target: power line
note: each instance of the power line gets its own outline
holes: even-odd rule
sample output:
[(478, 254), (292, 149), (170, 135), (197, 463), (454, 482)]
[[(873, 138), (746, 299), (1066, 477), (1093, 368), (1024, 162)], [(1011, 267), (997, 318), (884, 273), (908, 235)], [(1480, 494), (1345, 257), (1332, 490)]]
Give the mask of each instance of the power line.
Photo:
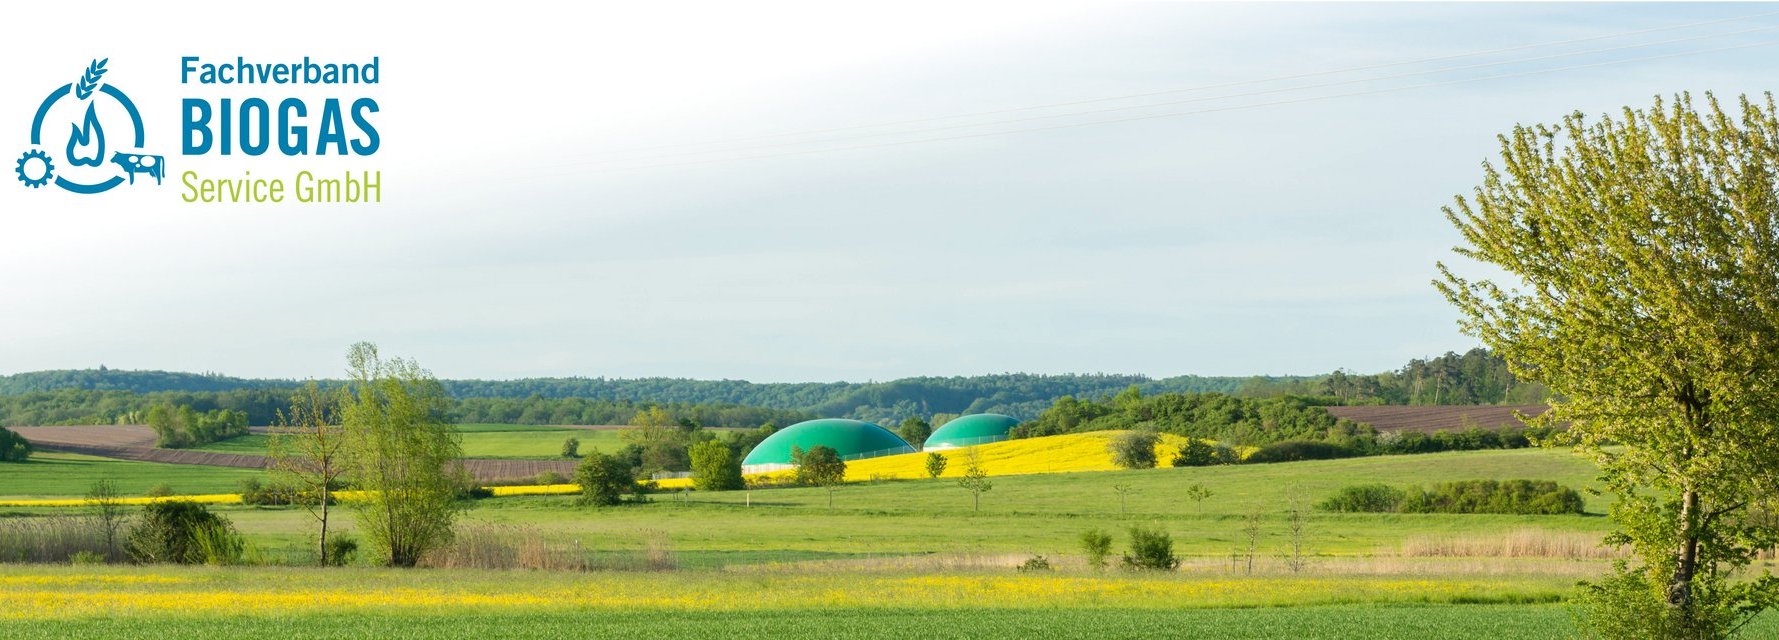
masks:
[(638, 170), (773, 158), (910, 145), (1074, 128), (1260, 108), (1404, 91), (1608, 66), (1637, 62), (1779, 45), (1779, 40), (1592, 63), (1470, 78), (1328, 95), (1299, 98), (1260, 103), (1084, 122), (933, 138), (877, 143), (873, 144), (815, 149), (729, 158), (720, 158), (615, 168), (606, 170), (612, 172)]
[(1066, 118), (1211, 101), (1250, 97), (1368, 83), (1573, 57), (1647, 48), (1697, 40), (1734, 36), (1779, 29), (1779, 25), (1768, 25), (1738, 31), (1691, 36), (1619, 46), (1416, 71), (1391, 75), (1361, 78), (1237, 93), (1194, 97), (1180, 100), (1113, 107), (1093, 110), (1041, 115), (1015, 119), (950, 125), (909, 130), (869, 133), (822, 140), (800, 141), (633, 157), (617, 157), (585, 163), (593, 165), (670, 159), (713, 154), (756, 151), (813, 144), (829, 144), (889, 136), (911, 135)]
[(821, 129), (775, 133), (697, 142), (666, 144), (620, 150), (618, 154), (693, 146), (702, 146), (787, 137), (815, 135), (854, 130), (886, 127), (1081, 105), (1242, 86), (1349, 73), (1512, 52), (1714, 25), (1779, 15), (1779, 10), (1747, 15), (1563, 40), (1520, 45), (1494, 49), (1343, 68), (1142, 93), (1000, 109), (968, 113)]

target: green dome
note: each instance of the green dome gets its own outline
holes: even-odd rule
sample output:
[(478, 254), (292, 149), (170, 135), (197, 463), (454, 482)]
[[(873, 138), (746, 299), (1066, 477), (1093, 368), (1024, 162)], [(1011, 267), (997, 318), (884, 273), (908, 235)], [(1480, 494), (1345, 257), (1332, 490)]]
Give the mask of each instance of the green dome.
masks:
[(754, 447), (742, 462), (744, 467), (762, 465), (792, 465), (791, 448), (796, 447), (806, 451), (816, 446), (832, 447), (844, 460), (914, 452), (915, 448), (895, 434), (875, 424), (850, 419), (818, 419), (797, 423), (774, 433)]
[(934, 431), (925, 442), (925, 449), (944, 449), (968, 446), (1006, 439), (1010, 430), (1020, 422), (1009, 416), (998, 414), (974, 414), (956, 418), (947, 422)]

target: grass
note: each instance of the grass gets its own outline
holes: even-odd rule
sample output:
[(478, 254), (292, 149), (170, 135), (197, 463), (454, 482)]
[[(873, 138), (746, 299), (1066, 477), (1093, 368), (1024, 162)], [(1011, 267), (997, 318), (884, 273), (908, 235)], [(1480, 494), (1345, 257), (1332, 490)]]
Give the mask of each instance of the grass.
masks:
[[(1556, 579), (1516, 576), (1238, 578), (1189, 574), (957, 572), (919, 573), (869, 571), (568, 573), (449, 570), (313, 569), (262, 567), (82, 567), (0, 566), (0, 620), (12, 638), (200, 638), (261, 636), (272, 627), (307, 637), (444, 638), (448, 637), (901, 638), (1136, 638), (1182, 636), (1205, 638), (1568, 638), (1576, 632), (1567, 609), (1554, 603), (1569, 587)], [(1750, 637), (1767, 637), (1779, 628), (1770, 615), (1749, 632)]]
[[(1171, 533), (1180, 554), (1225, 559), (1242, 545), (1243, 516), (1256, 510), (1264, 514), (1259, 554), (1270, 561), (1286, 546), (1284, 512), (1292, 490), (1307, 505), (1350, 483), (1369, 482), (1408, 484), (1472, 478), (1535, 478), (1585, 487), (1593, 473), (1589, 463), (1561, 451), (1515, 450), (1397, 456), (1261, 465), (993, 477), (994, 488), (983, 496), (981, 512), (971, 510), (970, 495), (951, 479), (888, 481), (847, 485), (835, 490), (835, 508), (828, 509), (825, 489), (791, 488), (732, 492), (655, 494), (651, 503), (599, 509), (576, 506), (573, 496), (506, 497), (479, 501), (466, 516), (470, 520), (532, 527), (553, 542), (573, 542), (592, 551), (630, 551), (651, 535), (667, 536), (676, 552), (705, 566), (824, 555), (846, 558), (965, 552), (971, 553), (1073, 555), (1082, 530), (1104, 528), (1121, 540), (1128, 525), (1156, 523)], [(1311, 512), (1307, 537), (1310, 552), (1325, 557), (1392, 555), (1438, 546), (1495, 555), (1483, 541), (1502, 536), (1546, 536), (1566, 541), (1553, 548), (1577, 548), (1603, 535), (1611, 526), (1604, 517), (1419, 514), (1340, 514)], [(299, 544), (307, 528), (306, 515), (291, 510), (227, 506), (220, 508), (257, 542), (269, 547)], [(1214, 494), (1200, 506), (1186, 499), (1184, 488), (1201, 482)], [(1114, 487), (1120, 484), (1132, 489), (1122, 514)], [(1606, 503), (1596, 501), (1589, 509), (1603, 512)]]
[(31, 456), (26, 463), (0, 465), (0, 498), (62, 497), (81, 496), (96, 480), (108, 478), (115, 482), (120, 493), (127, 496), (140, 496), (153, 487), (164, 483), (180, 494), (211, 494), (237, 491), (241, 478), (263, 477), (261, 470), (130, 461), (67, 453), (39, 452)]

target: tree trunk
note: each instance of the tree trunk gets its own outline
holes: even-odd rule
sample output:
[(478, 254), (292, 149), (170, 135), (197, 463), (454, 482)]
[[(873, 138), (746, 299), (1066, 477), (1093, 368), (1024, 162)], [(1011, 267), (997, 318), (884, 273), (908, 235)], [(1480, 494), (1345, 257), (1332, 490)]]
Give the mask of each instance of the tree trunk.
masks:
[(1697, 569), (1697, 556), (1701, 533), (1700, 529), (1699, 496), (1696, 490), (1688, 489), (1682, 495), (1680, 538), (1674, 573), (1667, 586), (1666, 594), (1669, 607), (1675, 611), (1679, 620), (1690, 620), (1692, 607), (1692, 581)]

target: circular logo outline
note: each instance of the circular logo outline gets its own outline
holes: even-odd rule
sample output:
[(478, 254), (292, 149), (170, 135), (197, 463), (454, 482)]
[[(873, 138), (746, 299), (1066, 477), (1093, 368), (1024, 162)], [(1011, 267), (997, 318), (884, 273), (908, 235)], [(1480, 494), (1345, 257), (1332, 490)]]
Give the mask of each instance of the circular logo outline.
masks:
[[(108, 95), (120, 103), (131, 117), (134, 128), (134, 147), (139, 149), (144, 146), (145, 132), (141, 117), (133, 102), (119, 90), (107, 83), (99, 87), (99, 91)], [(51, 92), (40, 106), (33, 120), (30, 141), (32, 145), (41, 145), (41, 129), (43, 121), (54, 104), (69, 93), (72, 85), (64, 85)], [(124, 177), (114, 176), (108, 180), (92, 185), (73, 182), (62, 176), (55, 176), (55, 185), (73, 193), (90, 194), (102, 193), (123, 183)]]

